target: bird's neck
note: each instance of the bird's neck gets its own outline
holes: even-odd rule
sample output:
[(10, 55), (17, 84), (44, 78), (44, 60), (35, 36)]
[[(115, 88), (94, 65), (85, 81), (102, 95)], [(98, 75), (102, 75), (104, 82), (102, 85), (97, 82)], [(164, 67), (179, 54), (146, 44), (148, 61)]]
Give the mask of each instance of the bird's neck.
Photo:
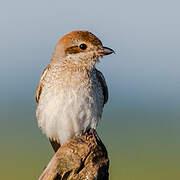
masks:
[(67, 58), (59, 60), (54, 58), (52, 58), (51, 62), (50, 60), (50, 65), (59, 67), (60, 69), (73, 72), (78, 71), (85, 71), (89, 73), (91, 73), (95, 67), (95, 61), (92, 61), (88, 62), (85, 60), (81, 60), (81, 61), (79, 60), (77, 61), (71, 58)]

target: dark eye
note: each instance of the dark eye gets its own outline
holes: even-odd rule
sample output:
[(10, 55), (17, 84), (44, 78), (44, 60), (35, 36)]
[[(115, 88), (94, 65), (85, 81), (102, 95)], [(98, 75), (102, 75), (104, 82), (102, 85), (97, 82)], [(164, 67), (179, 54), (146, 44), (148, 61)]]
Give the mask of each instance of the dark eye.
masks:
[(80, 46), (80, 49), (84, 50), (87, 49), (87, 45), (83, 43), (84, 44), (80, 44), (79, 48)]

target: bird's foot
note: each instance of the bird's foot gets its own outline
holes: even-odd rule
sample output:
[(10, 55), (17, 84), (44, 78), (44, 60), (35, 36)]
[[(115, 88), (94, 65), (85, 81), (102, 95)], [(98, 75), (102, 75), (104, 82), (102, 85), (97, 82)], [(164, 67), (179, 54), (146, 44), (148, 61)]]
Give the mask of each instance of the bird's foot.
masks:
[(86, 131), (86, 135), (92, 135), (96, 145), (103, 143), (101, 141), (101, 140), (98, 135), (95, 129), (91, 128), (90, 128)]

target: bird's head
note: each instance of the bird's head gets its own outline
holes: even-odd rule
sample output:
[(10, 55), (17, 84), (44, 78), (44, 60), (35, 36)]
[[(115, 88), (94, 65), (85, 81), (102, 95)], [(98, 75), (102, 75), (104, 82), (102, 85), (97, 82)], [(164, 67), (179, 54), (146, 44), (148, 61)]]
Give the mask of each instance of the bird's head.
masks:
[(114, 53), (115, 52), (111, 49), (103, 46), (101, 42), (96, 36), (91, 33), (87, 31), (74, 31), (70, 33), (65, 35), (60, 39), (55, 48), (51, 62), (51, 64), (57, 64), (69, 66), (86, 67), (92, 68), (101, 57)]

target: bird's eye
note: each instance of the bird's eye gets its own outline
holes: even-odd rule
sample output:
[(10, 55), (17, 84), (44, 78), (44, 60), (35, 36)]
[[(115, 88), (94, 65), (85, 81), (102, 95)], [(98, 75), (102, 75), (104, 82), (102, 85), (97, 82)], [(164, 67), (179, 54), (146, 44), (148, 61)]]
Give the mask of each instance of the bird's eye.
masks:
[(87, 45), (83, 43), (84, 44), (80, 44), (79, 48), (80, 46), (80, 49), (84, 50), (87, 49)]

